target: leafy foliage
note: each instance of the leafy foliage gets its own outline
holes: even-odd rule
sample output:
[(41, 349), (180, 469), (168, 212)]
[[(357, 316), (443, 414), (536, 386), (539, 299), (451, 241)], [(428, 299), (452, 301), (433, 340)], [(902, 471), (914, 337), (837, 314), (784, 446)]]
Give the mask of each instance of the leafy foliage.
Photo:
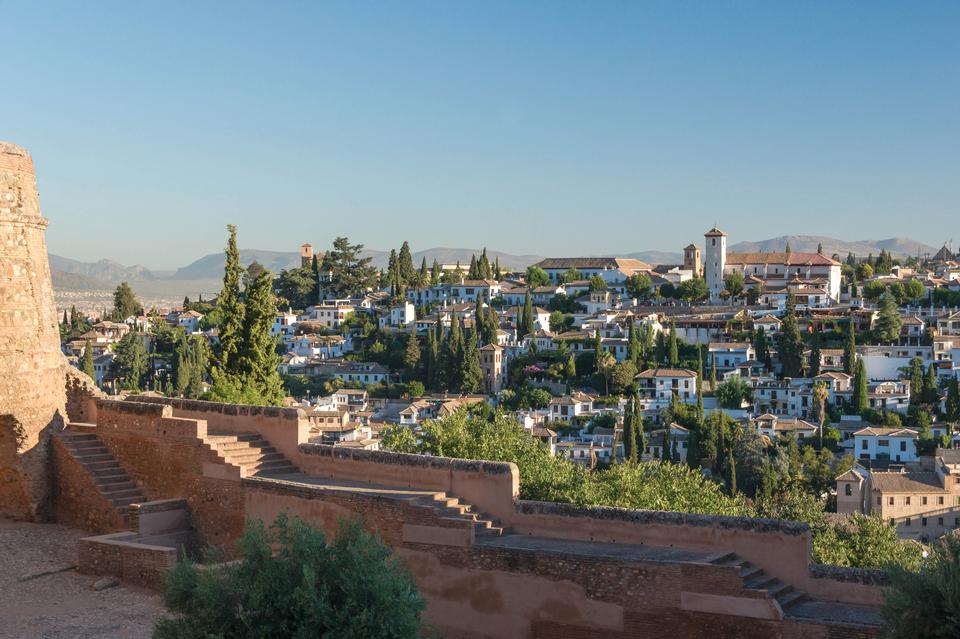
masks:
[(377, 539), (364, 533), (358, 522), (343, 523), (335, 540), (329, 545), (323, 534), (300, 520), (281, 514), (268, 531), (261, 522), (249, 522), (238, 544), (241, 560), (203, 569), (188, 560), (179, 561), (168, 575), (165, 591), (166, 605), (177, 617), (158, 621), (153, 635), (155, 639), (211, 639), (339, 637), (361, 639), (405, 639), (419, 636), (420, 615), (425, 605), (411, 577), (390, 557), (390, 550)]

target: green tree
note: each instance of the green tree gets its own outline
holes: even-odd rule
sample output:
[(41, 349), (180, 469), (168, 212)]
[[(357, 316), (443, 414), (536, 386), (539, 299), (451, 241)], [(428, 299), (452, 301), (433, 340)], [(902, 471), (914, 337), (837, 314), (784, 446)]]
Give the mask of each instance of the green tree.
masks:
[(821, 364), (821, 355), (820, 336), (818, 332), (816, 332), (812, 335), (811, 342), (811, 350), (809, 358), (809, 362), (807, 368), (807, 376), (813, 378), (820, 374)]
[(648, 274), (644, 273), (638, 273), (628, 277), (625, 283), (625, 287), (628, 294), (635, 299), (648, 299), (651, 295), (653, 291), (653, 287), (652, 280)]
[(799, 377), (802, 371), (802, 364), (803, 342), (798, 325), (796, 313), (796, 301), (792, 292), (787, 294), (786, 308), (782, 322), (782, 328), (781, 333), (778, 337), (778, 352), (782, 367), (782, 373), (784, 377)]
[(280, 301), (294, 309), (303, 310), (317, 303), (317, 277), (312, 267), (302, 267), (288, 270), (282, 270), (273, 283), (274, 290)]
[(875, 332), (879, 341), (886, 343), (891, 343), (897, 341), (900, 335), (902, 325), (902, 321), (896, 303), (893, 298), (893, 296), (888, 294), (883, 296), (881, 300), (878, 317), (876, 321)]
[(851, 408), (854, 413), (859, 414), (866, 410), (869, 406), (868, 399), (868, 389), (866, 368), (862, 359), (858, 364), (857, 371), (853, 381), (853, 392), (851, 402)]
[(929, 556), (917, 572), (901, 567), (895, 567), (890, 570), (890, 587), (885, 590), (885, 599), (881, 612), (885, 623), (881, 635), (887, 639), (946, 639), (960, 636), (960, 539), (952, 535), (947, 535), (931, 545)]
[(847, 337), (844, 344), (843, 367), (844, 372), (849, 375), (854, 375), (856, 371), (856, 365), (857, 359), (855, 325), (852, 315), (847, 324)]
[(737, 375), (722, 383), (718, 386), (715, 393), (720, 406), (727, 409), (741, 409), (743, 402), (749, 399), (751, 392), (751, 387)]
[(765, 329), (761, 326), (756, 328), (753, 339), (754, 350), (755, 350), (757, 360), (763, 363), (769, 367), (771, 366), (771, 357), (768, 339), (767, 340)]
[(947, 387), (947, 392), (945, 404), (945, 411), (946, 419), (954, 422), (960, 420), (960, 383), (955, 375), (949, 381)]
[(221, 292), (217, 299), (217, 310), (222, 318), (219, 334), (220, 350), (220, 367), (225, 374), (235, 373), (241, 345), (243, 328), (244, 307), (240, 297), (240, 281), (242, 268), (240, 264), (239, 251), (237, 247), (237, 230), (235, 225), (227, 225), (229, 234), (227, 247), (225, 251), (225, 261), (223, 285)]
[(613, 392), (621, 392), (627, 389), (633, 385), (634, 379), (637, 374), (637, 368), (632, 362), (627, 361), (613, 365), (610, 376), (612, 385)]
[(679, 297), (684, 300), (690, 302), (700, 301), (706, 299), (710, 293), (705, 280), (699, 277), (694, 277), (682, 282), (679, 287)]
[(421, 352), (419, 343), (415, 331), (411, 331), (408, 337), (403, 360), (406, 367), (411, 374), (415, 371), (417, 365), (421, 358)]
[(910, 397), (911, 405), (920, 405), (923, 401), (923, 392), (924, 378), (923, 363), (920, 357), (915, 357), (911, 359), (909, 367), (910, 393)]
[(149, 364), (148, 354), (142, 340), (138, 334), (131, 332), (123, 337), (114, 348), (115, 355), (111, 365), (113, 375), (122, 380), (122, 387), (127, 390), (134, 391), (139, 391), (144, 388), (144, 383), (147, 376)]
[(526, 284), (528, 289), (544, 286), (548, 284), (550, 280), (549, 275), (540, 266), (533, 265), (528, 267), (526, 273)]
[(679, 340), (676, 333), (675, 323), (671, 321), (671, 325), (669, 337), (669, 362), (670, 366), (676, 368), (679, 364)]
[(559, 281), (566, 283), (577, 281), (581, 279), (581, 273), (574, 267), (572, 267), (562, 274)]
[(82, 360), (81, 368), (82, 372), (96, 382), (96, 374), (94, 365), (93, 352), (92, 346), (90, 340), (86, 340)]
[(483, 387), (482, 371), (480, 361), (480, 356), (476, 336), (472, 330), (465, 331), (463, 352), (461, 365), (460, 382), (460, 390), (464, 393), (478, 393)]
[(745, 284), (745, 280), (743, 274), (739, 271), (734, 271), (726, 277), (724, 282), (726, 291), (733, 299), (739, 296), (744, 292)]
[(589, 278), (589, 289), (592, 291), (601, 291), (606, 290), (608, 286), (607, 282), (603, 278), (598, 275), (594, 275)]
[(927, 369), (927, 374), (924, 380), (923, 389), (923, 403), (933, 406), (937, 405), (940, 400), (940, 393), (937, 382), (935, 364), (931, 363)]
[(123, 282), (117, 286), (113, 296), (113, 317), (116, 321), (121, 322), (132, 316), (139, 316), (143, 314), (143, 308), (136, 296), (133, 290), (127, 282)]
[(360, 244), (350, 244), (349, 239), (345, 237), (337, 237), (333, 243), (333, 248), (324, 255), (324, 264), (329, 274), (330, 280), (327, 286), (331, 294), (336, 297), (347, 297), (358, 295), (375, 286), (377, 277), (377, 270), (371, 264), (371, 257), (361, 257), (364, 246)]
[(401, 247), (398, 257), (398, 272), (401, 280), (405, 286), (414, 286), (416, 282), (416, 271), (413, 264), (411, 251), (408, 241), (404, 241)]
[(251, 519), (237, 544), (239, 559), (208, 570), (186, 559), (179, 561), (168, 573), (164, 595), (166, 606), (175, 616), (157, 621), (153, 639), (245, 638), (250, 637), (355, 637), (391, 639), (420, 637), (420, 617), (425, 605), (410, 574), (391, 556), (391, 550), (376, 538), (365, 533), (359, 522), (342, 522), (334, 542), (329, 544), (322, 533), (296, 518), (279, 515), (269, 530), (260, 522)]

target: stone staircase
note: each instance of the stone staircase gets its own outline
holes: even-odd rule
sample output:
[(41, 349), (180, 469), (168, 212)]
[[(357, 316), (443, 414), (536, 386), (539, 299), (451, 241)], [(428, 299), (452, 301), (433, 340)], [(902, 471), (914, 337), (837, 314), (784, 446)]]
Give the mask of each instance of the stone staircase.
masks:
[(292, 463), (258, 434), (212, 434), (204, 437), (204, 442), (225, 462), (238, 468), (240, 472), (240, 477), (287, 475), (300, 472)]
[(81, 464), (93, 480), (99, 492), (109, 501), (122, 517), (127, 520), (128, 505), (148, 501), (95, 433), (64, 431), (57, 435), (76, 461)]
[(431, 495), (414, 498), (414, 503), (435, 509), (442, 521), (473, 523), (476, 537), (498, 537), (506, 534), (505, 528), (494, 518), (484, 513), (477, 512), (472, 505), (461, 502), (459, 498), (450, 496), (445, 493), (441, 492)]
[(778, 579), (767, 574), (758, 567), (732, 553), (728, 553), (710, 561), (714, 564), (739, 568), (740, 576), (743, 580), (745, 589), (765, 591), (770, 597), (776, 600), (782, 611), (786, 612), (790, 607), (801, 603), (809, 599), (806, 593), (797, 590), (792, 586), (784, 583)]

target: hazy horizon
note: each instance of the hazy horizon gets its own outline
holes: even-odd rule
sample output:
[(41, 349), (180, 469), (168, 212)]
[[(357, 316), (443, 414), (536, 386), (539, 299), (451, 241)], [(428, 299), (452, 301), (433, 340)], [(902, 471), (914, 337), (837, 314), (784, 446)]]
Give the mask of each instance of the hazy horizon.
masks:
[(936, 247), (960, 232), (960, 85), (955, 80), (960, 58), (960, 4), (692, 6), (675, 3), (497, 3), (474, 6), (424, 2), (389, 6), (232, 3), (228, 11), (217, 5), (41, 2), (4, 6), (5, 44), (20, 55), (4, 77), (11, 92), (0, 107), (0, 138), (25, 146), (35, 158), (50, 252), (85, 262), (105, 258), (167, 271), (222, 248), (228, 221), (239, 225), (241, 246), (289, 252), (305, 240), (324, 248), (339, 234), (381, 251), (408, 239), (415, 248), (482, 246), (514, 254), (622, 254), (651, 250), (677, 252), (717, 221), (734, 243), (787, 235), (823, 235), (849, 240), (906, 236)]

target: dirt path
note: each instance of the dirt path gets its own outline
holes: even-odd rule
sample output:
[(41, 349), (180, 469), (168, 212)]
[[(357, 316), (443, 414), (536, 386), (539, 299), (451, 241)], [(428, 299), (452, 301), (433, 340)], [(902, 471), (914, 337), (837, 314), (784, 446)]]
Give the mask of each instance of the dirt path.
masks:
[[(92, 587), (98, 578), (80, 575), (73, 569), (60, 571), (76, 563), (76, 540), (86, 535), (82, 531), (55, 524), (34, 524), (0, 519), (0, 639), (146, 639), (150, 637), (155, 620), (164, 612), (160, 596), (150, 591), (120, 586), (96, 592)], [(59, 571), (48, 574), (37, 576), (44, 571)]]

